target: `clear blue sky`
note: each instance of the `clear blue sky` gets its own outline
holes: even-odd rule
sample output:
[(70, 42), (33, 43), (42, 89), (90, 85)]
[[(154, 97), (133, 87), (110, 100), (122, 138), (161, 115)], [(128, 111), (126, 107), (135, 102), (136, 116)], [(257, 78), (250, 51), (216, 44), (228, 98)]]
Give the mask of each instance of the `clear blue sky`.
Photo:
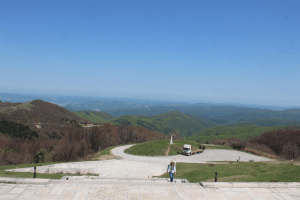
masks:
[(169, 0), (138, 0), (134, 1), (126, 0), (71, 1), (63, 0), (0, 0), (0, 92), (9, 92), (105, 96), (180, 100), (205, 102), (266, 104), (267, 105), (286, 105), (300, 106), (300, 0), (281, 0), (187, 0), (183, 1)]

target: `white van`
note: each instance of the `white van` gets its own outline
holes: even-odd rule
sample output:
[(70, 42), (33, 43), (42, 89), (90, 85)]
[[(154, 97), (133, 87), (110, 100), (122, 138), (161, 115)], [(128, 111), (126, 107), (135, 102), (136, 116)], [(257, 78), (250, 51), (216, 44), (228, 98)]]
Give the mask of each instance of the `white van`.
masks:
[(191, 149), (191, 145), (185, 144), (183, 146), (183, 150), (182, 154), (185, 155), (192, 155)]

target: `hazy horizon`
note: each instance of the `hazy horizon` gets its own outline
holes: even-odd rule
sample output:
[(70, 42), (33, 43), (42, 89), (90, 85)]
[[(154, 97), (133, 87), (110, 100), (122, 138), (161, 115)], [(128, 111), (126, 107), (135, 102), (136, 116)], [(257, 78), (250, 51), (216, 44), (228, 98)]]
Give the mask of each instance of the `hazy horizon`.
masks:
[(47, 0), (17, 1), (2, 0), (0, 4), (1, 29), (0, 34), (0, 92), (54, 94), (86, 96), (103, 96), (115, 98), (148, 99), (227, 104), (260, 105), (300, 107), (300, 95), (299, 91), (300, 81), (300, 38), (299, 13), (300, 1), (266, 1), (252, 0), (238, 1), (234, 0), (198, 1), (176, 1), (172, 0), (160, 1), (155, 0), (149, 1), (67, 1)]
[(27, 93), (5, 92), (0, 92), (0, 100), (3, 99), (3, 94), (6, 95), (17, 95), (28, 97), (36, 97), (35, 99), (31, 99), (33, 100), (40, 99), (37, 97), (42, 97), (41, 100), (45, 100), (43, 98), (47, 97), (52, 99), (52, 101), (48, 101), (53, 103), (60, 98), (72, 97), (77, 98), (84, 98), (88, 100), (84, 102), (103, 100), (124, 101), (132, 101), (137, 100), (136, 104), (137, 103), (142, 103), (146, 101), (153, 103), (176, 103), (174, 104), (180, 103), (184, 103), (193, 105), (194, 104), (207, 104), (225, 106), (230, 105), (234, 106), (245, 107), (262, 108), (269, 107), (269, 108), (273, 107), (274, 109), (279, 108), (285, 108), (287, 109), (292, 108), (296, 108), (300, 109), (300, 106), (291, 105), (291, 106), (284, 105), (262, 104), (251, 104), (235, 102), (230, 102), (226, 103), (224, 102), (202, 101), (183, 100), (165, 99), (159, 99), (151, 98), (153, 99), (145, 98), (122, 97), (104, 96), (82, 95), (76, 95), (56, 94), (34, 93)]

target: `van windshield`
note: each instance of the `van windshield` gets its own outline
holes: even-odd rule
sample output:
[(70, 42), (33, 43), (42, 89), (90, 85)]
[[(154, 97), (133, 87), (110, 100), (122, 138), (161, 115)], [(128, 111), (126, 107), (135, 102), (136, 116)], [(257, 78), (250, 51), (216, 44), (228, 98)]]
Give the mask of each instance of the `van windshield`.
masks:
[(191, 149), (187, 148), (183, 148), (183, 150), (186, 150), (187, 151)]

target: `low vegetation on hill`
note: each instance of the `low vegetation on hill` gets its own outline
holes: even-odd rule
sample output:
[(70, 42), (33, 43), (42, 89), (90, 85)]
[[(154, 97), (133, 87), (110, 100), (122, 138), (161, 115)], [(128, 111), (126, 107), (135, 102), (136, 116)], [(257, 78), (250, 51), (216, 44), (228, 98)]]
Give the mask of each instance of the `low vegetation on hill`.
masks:
[(242, 126), (230, 127), (222, 126), (218, 126), (212, 128), (206, 129), (186, 138), (186, 140), (194, 141), (198, 141), (201, 143), (205, 143), (205, 142), (214, 140), (232, 138), (237, 138), (241, 140), (246, 140), (250, 138), (250, 137), (254, 137), (260, 135), (265, 132), (272, 130), (275, 130), (280, 128), (284, 128), (285, 126), (264, 127), (254, 126)]
[(224, 139), (211, 141), (209, 142), (213, 144), (230, 146), (235, 149), (243, 150), (249, 152), (259, 155), (267, 156), (272, 158), (295, 159), (300, 159), (300, 126), (290, 126), (283, 129), (270, 130), (258, 136), (250, 138), (245, 141), (240, 140), (236, 138)]
[(110, 120), (114, 118), (115, 117), (105, 112), (87, 111), (78, 111), (80, 112), (75, 112), (75, 114), (76, 114), (82, 118), (88, 120), (89, 122), (96, 123), (98, 122), (105, 123), (109, 122)]

